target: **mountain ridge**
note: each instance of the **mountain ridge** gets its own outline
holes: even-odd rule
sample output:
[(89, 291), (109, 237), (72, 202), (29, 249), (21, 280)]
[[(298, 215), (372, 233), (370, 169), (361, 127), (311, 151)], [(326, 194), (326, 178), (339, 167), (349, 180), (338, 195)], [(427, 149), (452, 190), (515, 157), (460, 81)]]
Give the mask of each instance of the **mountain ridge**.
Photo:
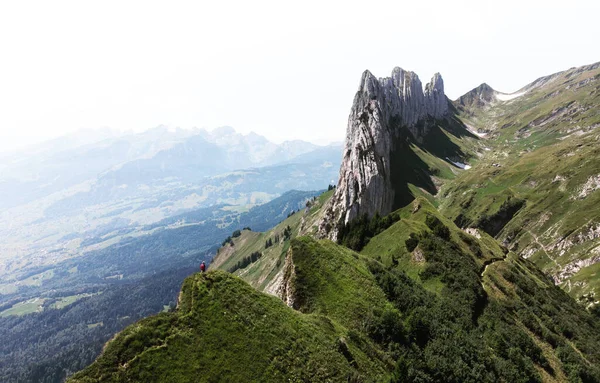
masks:
[[(339, 330), (336, 356), (324, 357), (319, 365), (311, 352), (300, 352), (309, 368), (299, 381), (371, 381), (363, 367), (370, 363), (386, 382), (490, 382), (503, 381), (552, 382), (600, 382), (600, 315), (575, 301), (535, 264), (544, 266), (545, 259), (534, 255), (522, 257), (527, 238), (520, 229), (535, 227), (539, 206), (560, 206), (542, 222), (562, 233), (561, 240), (578, 238), (594, 247), (597, 232), (593, 220), (600, 182), (586, 177), (596, 173), (597, 134), (594, 101), (599, 94), (596, 71), (573, 71), (565, 83), (553, 80), (511, 100), (487, 86), (481, 86), (461, 103), (450, 103), (444, 94), (440, 76), (424, 92), (416, 74), (395, 67), (390, 78), (377, 79), (368, 71), (364, 73), (349, 118), (338, 187), (308, 201), (304, 209), (290, 213), (284, 221), (264, 233), (244, 231), (224, 242), (207, 274), (192, 276), (185, 282), (180, 307), (173, 313), (150, 319), (139, 332), (157, 335), (136, 339), (134, 326), (117, 336), (97, 362), (73, 377), (72, 382), (92, 381), (102, 376), (110, 382), (125, 378), (138, 380), (152, 370), (186, 381), (196, 370), (181, 368), (187, 344), (163, 341), (177, 326), (166, 324), (185, 315), (201, 317), (207, 326), (220, 326), (220, 314), (201, 304), (189, 312), (189, 302), (210, 296), (217, 308), (231, 301), (225, 294), (210, 294), (210, 285), (198, 280), (224, 279), (236, 285), (237, 300), (261, 300), (269, 294), (280, 310), (307, 318), (324, 319), (313, 331), (320, 335), (326, 328)], [(582, 223), (583, 212), (591, 216), (592, 237), (555, 225), (561, 211), (575, 211), (574, 224)], [(232, 359), (200, 379), (220, 379), (240, 370), (235, 356), (245, 350), (237, 344), (228, 344), (224, 350)], [(566, 164), (580, 164), (555, 181), (546, 177), (559, 154)], [(282, 372), (277, 378), (298, 379), (295, 366), (284, 371), (264, 366), (263, 373)], [(239, 322), (243, 334), (264, 328), (251, 319)], [(319, 336), (302, 338), (308, 350), (330, 342), (316, 340)], [(213, 342), (203, 343), (202, 357), (218, 352)], [(155, 352), (172, 356), (175, 365), (150, 355)], [(235, 307), (232, 317), (248, 318), (244, 308)], [(201, 333), (197, 324), (188, 329), (192, 340)], [(239, 337), (239, 343), (254, 342), (252, 333)], [(567, 155), (571, 147), (586, 149), (581, 155)], [(341, 375), (318, 375), (330, 367)], [(266, 310), (254, 308), (251, 315), (261, 316)], [(253, 380), (253, 370), (238, 379)], [(263, 381), (277, 381), (272, 375), (262, 375)], [(538, 246), (544, 240), (529, 232)], [(549, 191), (564, 193), (557, 201)], [(288, 363), (297, 363), (297, 353), (289, 359)], [(185, 287), (193, 284), (204, 294)], [(293, 323), (284, 318), (277, 326)], [(441, 98), (447, 110), (437, 107)], [(238, 277), (225, 276), (225, 269)], [(128, 363), (118, 355), (128, 355)]]

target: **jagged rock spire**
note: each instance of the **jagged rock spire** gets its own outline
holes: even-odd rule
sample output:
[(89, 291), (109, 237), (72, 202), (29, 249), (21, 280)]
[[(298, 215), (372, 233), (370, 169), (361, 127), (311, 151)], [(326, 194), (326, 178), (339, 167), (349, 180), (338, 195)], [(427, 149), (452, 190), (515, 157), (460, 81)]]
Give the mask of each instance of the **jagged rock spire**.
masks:
[(362, 75), (358, 91), (355, 96), (348, 121), (345, 144), (338, 187), (327, 211), (327, 216), (321, 224), (322, 233), (335, 238), (335, 230), (331, 230), (340, 220), (346, 223), (355, 218), (364, 214), (372, 216), (377, 212), (387, 214), (392, 210), (394, 199), (394, 189), (391, 181), (390, 155), (395, 148), (395, 142), (402, 130), (408, 130), (419, 141), (426, 133), (428, 121), (445, 117), (448, 113), (448, 101), (445, 95), (442, 77), (438, 72), (426, 86), (424, 92), (421, 81), (415, 73), (396, 66), (392, 72), (391, 77), (377, 78), (367, 69)]
[(435, 73), (432, 79), (425, 87), (425, 96), (428, 115), (434, 118), (443, 118), (448, 112), (448, 101), (444, 92), (444, 85), (442, 77), (439, 73)]

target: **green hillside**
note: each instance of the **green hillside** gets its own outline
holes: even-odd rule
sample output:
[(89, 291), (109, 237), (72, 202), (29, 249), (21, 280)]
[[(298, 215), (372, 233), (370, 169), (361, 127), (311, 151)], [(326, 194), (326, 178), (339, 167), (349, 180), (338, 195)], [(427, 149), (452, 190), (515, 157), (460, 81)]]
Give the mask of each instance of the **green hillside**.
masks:
[[(475, 236), (465, 233), (438, 213), (426, 199), (419, 199), (397, 213), (403, 218), (369, 241), (361, 255), (329, 241), (302, 237), (287, 241), (288, 250), (282, 264), (283, 276), (275, 290), (290, 307), (277, 298), (260, 293), (237, 277), (218, 271), (190, 276), (184, 284), (177, 311), (149, 318), (126, 329), (107, 345), (103, 354), (94, 364), (72, 378), (71, 382), (112, 381), (351, 381), (361, 382), (383, 380), (398, 381), (494, 382), (499, 381), (600, 381), (600, 323), (531, 264), (497, 245), (491, 239), (473, 230)], [(254, 234), (254, 243), (264, 243), (264, 238)], [(252, 246), (250, 233), (246, 233), (246, 246)], [(252, 273), (240, 275), (252, 281)]]
[[(418, 344), (426, 343), (412, 359), (406, 359), (396, 372), (398, 379), (406, 374), (418, 376), (427, 371), (434, 381), (476, 381), (514, 379), (518, 381), (587, 381), (597, 381), (600, 377), (597, 367), (600, 360), (598, 331), (600, 323), (555, 285), (531, 263), (511, 253), (506, 254), (491, 238), (480, 231), (471, 231), (476, 237), (463, 232), (436, 212), (424, 199), (410, 207), (411, 215), (407, 214), (408, 207), (401, 212), (402, 220), (371, 240), (362, 253), (381, 257), (394, 273), (404, 272), (419, 287), (417, 295), (414, 290), (394, 292), (402, 306), (398, 306), (404, 315), (408, 314), (402, 307), (409, 307), (409, 322), (417, 320), (418, 326), (411, 330), (416, 334), (411, 337)], [(418, 243), (398, 241), (400, 237), (409, 238), (410, 227), (416, 227)], [(478, 368), (483, 375), (473, 375)]]
[(369, 259), (327, 240), (316, 241), (309, 237), (302, 237), (292, 241), (289, 256), (287, 263), (289, 267), (284, 278), (287, 296), (291, 299), (288, 303), (294, 308), (305, 313), (316, 313), (328, 316), (350, 328), (357, 330), (362, 330), (365, 324), (386, 310), (394, 310), (387, 301), (385, 295), (378, 285), (376, 279), (369, 271)]
[[(594, 366), (600, 364), (598, 321), (554, 284), (531, 263), (504, 248), (482, 230), (472, 229), (467, 233), (440, 214), (426, 198), (418, 198), (411, 204), (396, 212), (400, 219), (387, 229), (372, 238), (359, 254), (326, 240), (316, 241), (306, 237), (291, 241), (283, 278), (274, 292), (294, 308), (302, 312), (326, 315), (366, 334), (396, 363), (392, 380), (408, 377), (411, 382), (427, 377), (433, 381), (559, 381), (584, 379), (599, 380), (600, 376)], [(251, 274), (240, 274), (251, 282)]]
[(69, 382), (217, 382), (240, 382), (373, 381), (382, 378), (385, 366), (365, 339), (350, 337), (346, 328), (322, 315), (304, 315), (289, 308), (278, 299), (258, 292), (238, 278), (224, 272), (216, 271), (189, 277), (183, 285), (178, 310), (153, 316), (127, 328), (107, 345), (101, 357), (89, 367), (71, 378)]
[(482, 141), (488, 150), (481, 152), (479, 161), (467, 172), (463, 172), (444, 186), (438, 196), (441, 211), (462, 227), (479, 227), (496, 237), (519, 255), (532, 261), (551, 276), (568, 292), (587, 306), (596, 302), (600, 292), (600, 279), (597, 275), (600, 258), (600, 133), (600, 115), (598, 109), (600, 102), (600, 65), (596, 65), (574, 69), (541, 79), (529, 86), (524, 94), (510, 101), (496, 101), (481, 107), (473, 106), (462, 109), (461, 117), (475, 128), (489, 133)]

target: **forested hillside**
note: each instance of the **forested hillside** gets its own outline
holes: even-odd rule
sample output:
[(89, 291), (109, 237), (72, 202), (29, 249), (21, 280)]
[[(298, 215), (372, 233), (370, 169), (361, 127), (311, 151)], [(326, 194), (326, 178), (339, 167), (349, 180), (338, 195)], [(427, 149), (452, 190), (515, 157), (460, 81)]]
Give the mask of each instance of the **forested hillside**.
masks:
[[(172, 270), (136, 281), (107, 286), (90, 296), (78, 300), (61, 309), (53, 309), (49, 307), (42, 312), (23, 316), (12, 316), (0, 317), (0, 335), (3, 340), (0, 346), (0, 381), (5, 382), (42, 382), (46, 383), (63, 381), (66, 377), (90, 364), (100, 352), (104, 344), (116, 333), (128, 325), (149, 315), (175, 307), (178, 294), (183, 280), (197, 269), (193, 268)], [(74, 295), (82, 290), (77, 290), (69, 293)]]

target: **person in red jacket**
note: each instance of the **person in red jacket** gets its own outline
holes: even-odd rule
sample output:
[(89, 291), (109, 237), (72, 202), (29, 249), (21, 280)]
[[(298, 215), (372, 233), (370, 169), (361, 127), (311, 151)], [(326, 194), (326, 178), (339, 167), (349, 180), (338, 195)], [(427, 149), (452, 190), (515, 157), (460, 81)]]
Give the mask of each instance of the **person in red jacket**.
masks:
[(206, 268), (205, 262), (203, 260), (200, 266), (200, 270), (203, 274), (205, 272)]

